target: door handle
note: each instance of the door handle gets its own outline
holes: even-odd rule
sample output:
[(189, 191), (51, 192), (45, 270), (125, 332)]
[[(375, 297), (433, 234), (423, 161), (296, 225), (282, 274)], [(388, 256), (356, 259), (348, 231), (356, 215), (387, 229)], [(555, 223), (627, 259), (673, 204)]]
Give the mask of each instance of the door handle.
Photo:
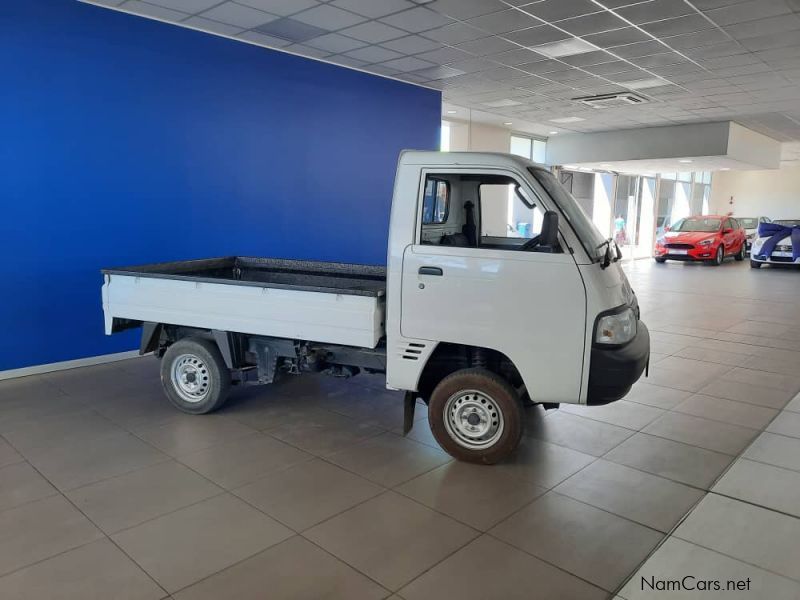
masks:
[(440, 267), (423, 266), (418, 269), (418, 274), (422, 275), (441, 276), (443, 275), (443, 271)]

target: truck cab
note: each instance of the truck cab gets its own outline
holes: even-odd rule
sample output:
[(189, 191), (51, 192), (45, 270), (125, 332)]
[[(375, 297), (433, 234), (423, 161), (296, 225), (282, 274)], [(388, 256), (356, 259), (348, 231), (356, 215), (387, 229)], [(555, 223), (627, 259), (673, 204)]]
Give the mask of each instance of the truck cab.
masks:
[(639, 318), (638, 302), (619, 263), (621, 255), (613, 240), (606, 240), (550, 171), (523, 158), (506, 154), (404, 151), (398, 159), (388, 236), (388, 261), (385, 267), (279, 259), (229, 257), (104, 270), (103, 302), (107, 334), (142, 325), (141, 353), (152, 352), (161, 359), (162, 382), (170, 402), (187, 413), (202, 414), (222, 407), (231, 384), (270, 383), (280, 377), (313, 371), (348, 377), (363, 371), (385, 374), (387, 388), (405, 392), (406, 432), (411, 426), (418, 397), (427, 404), (430, 427), (441, 447), (460, 460), (491, 464), (508, 457), (518, 445), (523, 429), (522, 405), (536, 402), (552, 409), (561, 403), (602, 404), (624, 397), (649, 363), (649, 333)]

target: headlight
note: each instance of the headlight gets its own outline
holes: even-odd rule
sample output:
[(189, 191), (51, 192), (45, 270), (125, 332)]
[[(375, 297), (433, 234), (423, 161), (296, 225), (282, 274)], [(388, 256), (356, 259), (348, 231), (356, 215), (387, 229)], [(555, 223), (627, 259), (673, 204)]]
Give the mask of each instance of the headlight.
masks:
[(757, 254), (759, 250), (760, 250), (766, 238), (757, 238), (753, 240), (752, 245), (752, 249), (756, 252), (753, 252)]
[(697, 244), (700, 246), (709, 246), (713, 243), (713, 239), (706, 239), (701, 241)]
[(595, 331), (595, 343), (607, 345), (621, 345), (630, 341), (635, 337), (637, 330), (637, 319), (634, 310), (629, 307), (618, 313), (602, 315), (598, 319)]

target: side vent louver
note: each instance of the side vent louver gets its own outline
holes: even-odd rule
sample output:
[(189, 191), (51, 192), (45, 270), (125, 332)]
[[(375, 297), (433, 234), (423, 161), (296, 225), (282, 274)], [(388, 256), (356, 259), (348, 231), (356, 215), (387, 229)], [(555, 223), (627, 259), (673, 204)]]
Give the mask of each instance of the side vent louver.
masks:
[(418, 360), (421, 354), (425, 347), (425, 344), (415, 342), (411, 342), (406, 345), (401, 346), (400, 350), (401, 358), (405, 360)]

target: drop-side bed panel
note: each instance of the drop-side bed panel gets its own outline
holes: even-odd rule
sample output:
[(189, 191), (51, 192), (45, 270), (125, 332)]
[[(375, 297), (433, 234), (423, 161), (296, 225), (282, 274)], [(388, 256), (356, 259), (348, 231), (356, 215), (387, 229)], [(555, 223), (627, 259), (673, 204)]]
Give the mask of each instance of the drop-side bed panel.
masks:
[(113, 318), (162, 323), (218, 330), (373, 348), (384, 335), (385, 292), (384, 271), (379, 267), (265, 259), (230, 258), (104, 270), (103, 296), (106, 334), (111, 334)]

